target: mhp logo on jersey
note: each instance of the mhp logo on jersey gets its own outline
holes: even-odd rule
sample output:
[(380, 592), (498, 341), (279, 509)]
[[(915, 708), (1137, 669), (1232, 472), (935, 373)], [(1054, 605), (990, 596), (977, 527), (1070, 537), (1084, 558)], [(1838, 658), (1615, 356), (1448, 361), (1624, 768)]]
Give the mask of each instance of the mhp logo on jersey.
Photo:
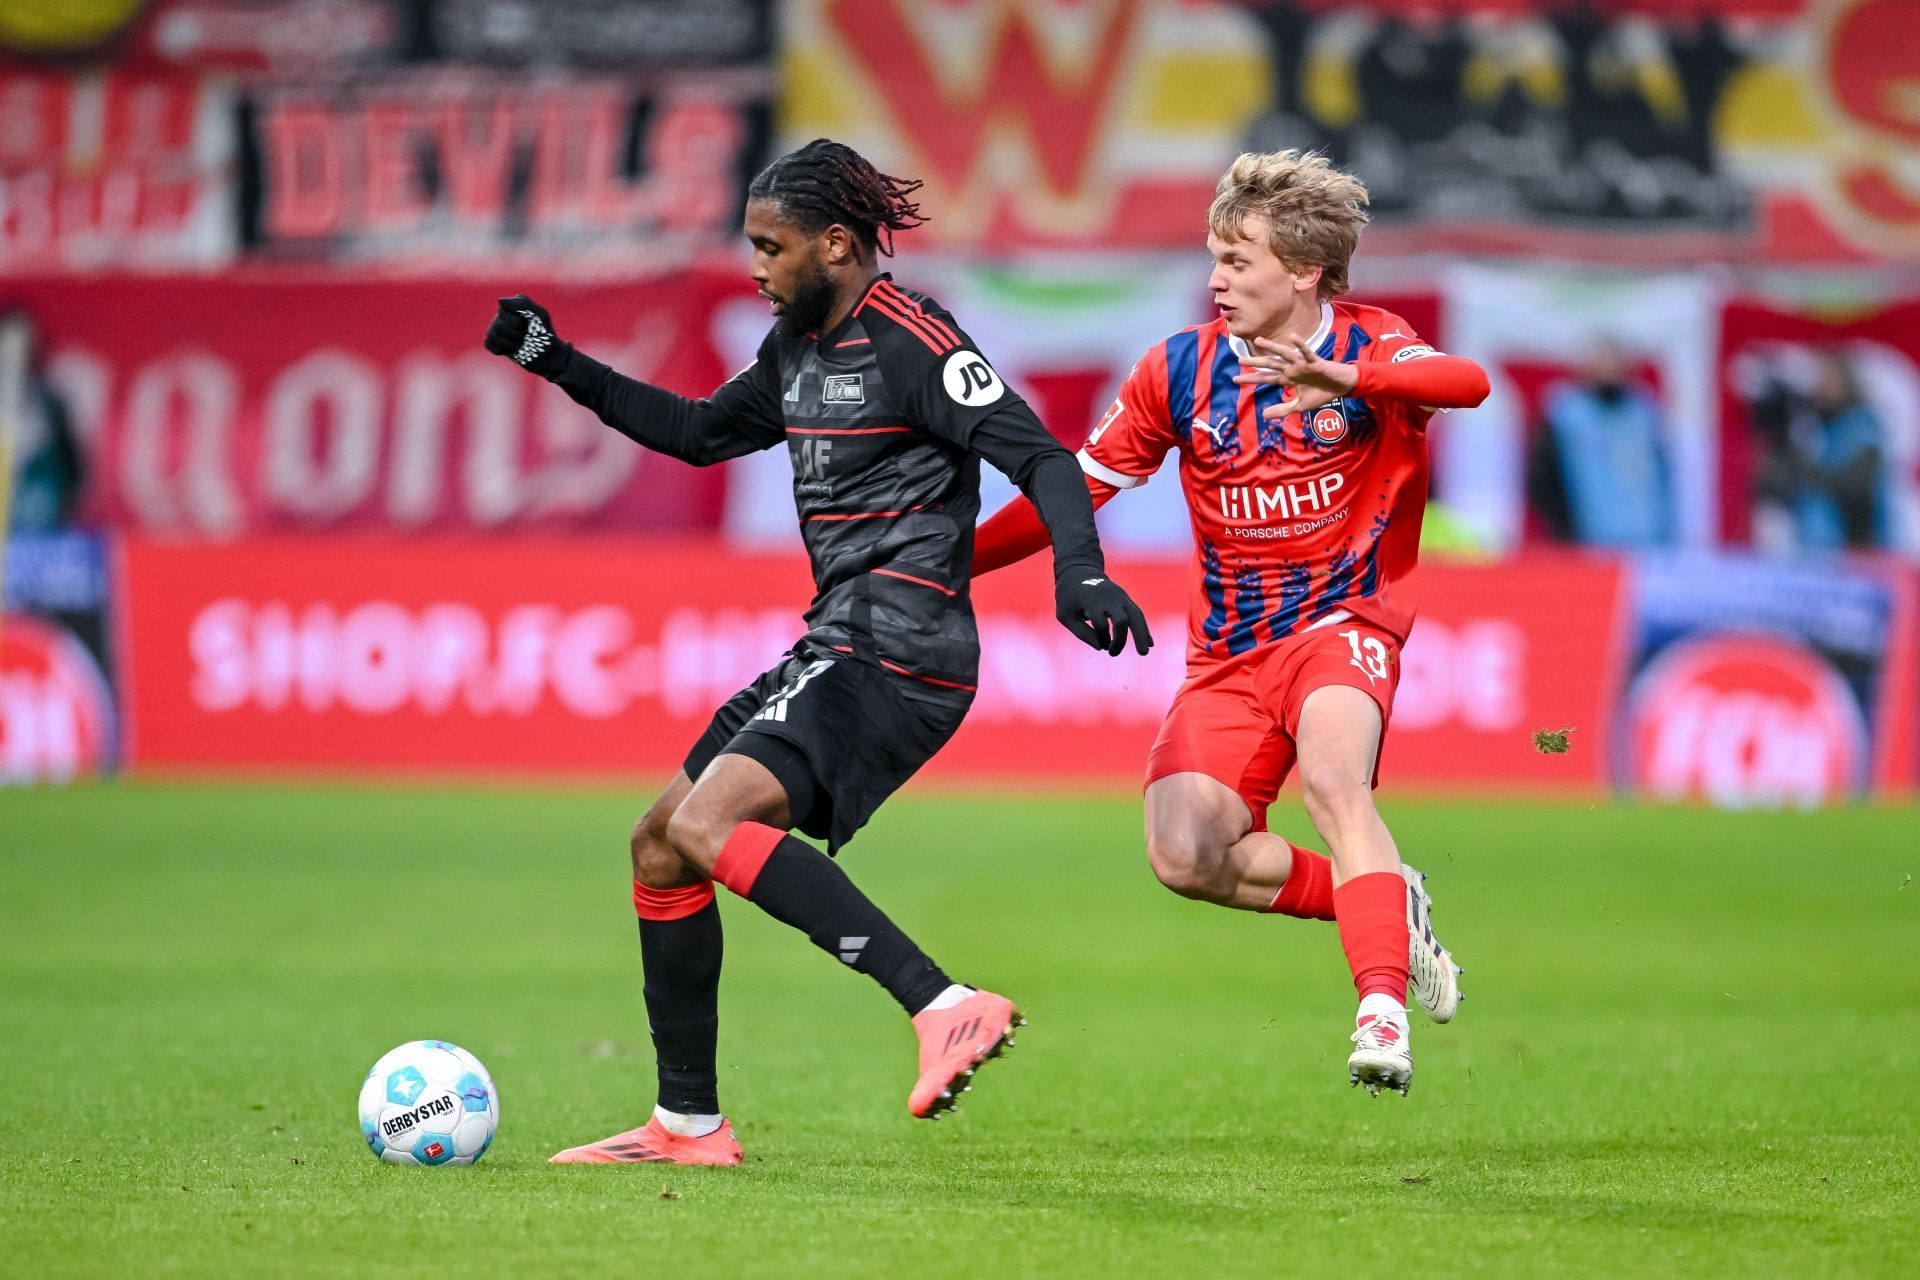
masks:
[(828, 376), (825, 380), (823, 390), (823, 404), (864, 404), (862, 374)]
[(1310, 428), (1315, 438), (1326, 444), (1338, 443), (1348, 434), (1349, 422), (1343, 410), (1336, 405), (1330, 405), (1317, 411), (1311, 420)]

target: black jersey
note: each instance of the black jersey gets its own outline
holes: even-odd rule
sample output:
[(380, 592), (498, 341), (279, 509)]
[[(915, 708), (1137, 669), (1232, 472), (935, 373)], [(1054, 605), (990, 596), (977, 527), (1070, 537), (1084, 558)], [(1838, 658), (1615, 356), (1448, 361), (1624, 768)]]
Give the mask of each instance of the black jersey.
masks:
[(969, 592), (973, 532), (979, 506), (979, 458), (986, 457), (1031, 494), (1054, 530), (1057, 563), (1104, 570), (1077, 469), (1071, 488), (1079, 503), (1040, 501), (1031, 484), (1042, 462), (1072, 461), (942, 307), (924, 295), (899, 288), (884, 274), (874, 279), (846, 319), (827, 335), (788, 336), (778, 325), (764, 340), (754, 362), (704, 401), (688, 402), (622, 377), (576, 352), (557, 383), (611, 425), (656, 449), (698, 464), (712, 463), (785, 443), (793, 466), (795, 503), (816, 589), (796, 653), (850, 653), (873, 660), (903, 679), (908, 696), (945, 702), (968, 701), (978, 678), (978, 638)]

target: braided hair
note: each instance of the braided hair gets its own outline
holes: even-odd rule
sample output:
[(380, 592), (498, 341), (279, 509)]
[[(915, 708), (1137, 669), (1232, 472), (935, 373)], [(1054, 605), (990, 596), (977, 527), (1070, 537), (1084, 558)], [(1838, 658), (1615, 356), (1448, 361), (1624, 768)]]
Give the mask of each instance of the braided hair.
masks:
[(755, 177), (748, 190), (748, 198), (768, 200), (779, 206), (786, 218), (811, 235), (837, 223), (848, 228), (862, 244), (890, 257), (893, 253), (892, 233), (918, 226), (927, 220), (909, 197), (924, 184), (918, 180), (904, 179), (881, 173), (868, 161), (846, 145), (822, 138), (772, 162)]

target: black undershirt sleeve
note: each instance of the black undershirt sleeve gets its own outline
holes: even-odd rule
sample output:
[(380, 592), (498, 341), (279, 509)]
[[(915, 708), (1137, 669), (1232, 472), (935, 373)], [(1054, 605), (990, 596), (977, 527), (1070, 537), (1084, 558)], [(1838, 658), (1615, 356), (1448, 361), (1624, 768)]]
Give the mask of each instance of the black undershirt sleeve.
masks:
[(969, 443), (974, 452), (1008, 476), (1033, 505), (1051, 533), (1056, 578), (1069, 568), (1086, 569), (1104, 577), (1104, 557), (1100, 548), (1091, 500), (1084, 475), (1072, 455), (1049, 435), (1025, 401), (1010, 396), (1001, 406), (973, 426)]
[(704, 399), (692, 400), (622, 374), (574, 349), (563, 371), (553, 381), (578, 403), (596, 413), (604, 423), (649, 449), (694, 465), (708, 465), (765, 449), (784, 439), (777, 387), (769, 391), (770, 371), (758, 361)]

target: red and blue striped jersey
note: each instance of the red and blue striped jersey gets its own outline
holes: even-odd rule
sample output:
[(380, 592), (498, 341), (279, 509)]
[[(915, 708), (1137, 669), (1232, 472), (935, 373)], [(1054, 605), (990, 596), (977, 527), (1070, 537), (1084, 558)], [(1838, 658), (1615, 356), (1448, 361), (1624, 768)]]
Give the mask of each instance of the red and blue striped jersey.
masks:
[[(1129, 373), (1117, 397), (1079, 455), (1084, 471), (1122, 489), (1143, 484), (1177, 448), (1195, 541), (1197, 592), (1190, 605), (1190, 667), (1210, 665), (1321, 624), (1358, 616), (1405, 640), (1416, 608), (1413, 576), (1430, 475), (1425, 431), (1431, 412), (1404, 401), (1347, 397), (1310, 414), (1267, 423), (1260, 412), (1286, 398), (1282, 388), (1235, 385), (1247, 347), (1219, 320), (1180, 332), (1150, 350)], [(1436, 354), (1401, 318), (1375, 307), (1323, 303), (1320, 327), (1307, 344), (1324, 358), (1347, 362), (1402, 362)]]

